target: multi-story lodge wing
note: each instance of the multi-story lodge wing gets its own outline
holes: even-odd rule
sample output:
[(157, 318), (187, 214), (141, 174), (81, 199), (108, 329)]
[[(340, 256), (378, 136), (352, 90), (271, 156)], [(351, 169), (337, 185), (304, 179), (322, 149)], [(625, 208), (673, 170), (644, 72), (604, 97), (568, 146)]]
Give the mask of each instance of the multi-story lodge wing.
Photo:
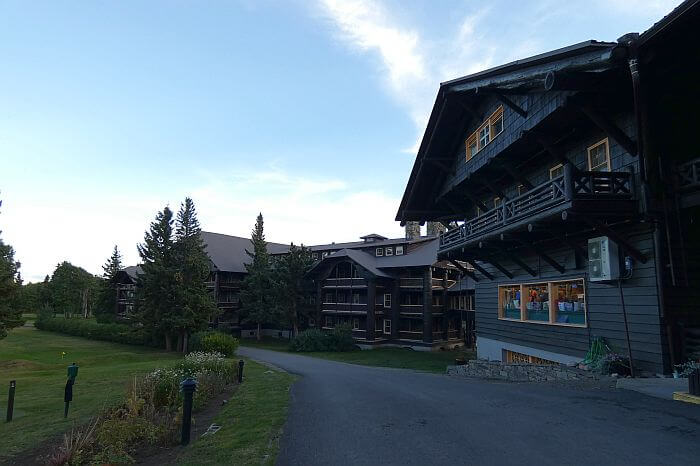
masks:
[(444, 229), (437, 224), (428, 224), (428, 236), (420, 237), (420, 225), (409, 223), (406, 238), (389, 239), (375, 234), (363, 236), (359, 242), (311, 246), (312, 254), (317, 261), (310, 273), (316, 285), (317, 326), (327, 331), (341, 324), (351, 325), (355, 340), (361, 345), (369, 347), (387, 344), (426, 349), (454, 346), (470, 341), (473, 324), (473, 283), (469, 277), (470, 271), (465, 264), (454, 265), (437, 259), (438, 231)]
[(438, 260), (472, 265), (476, 279), (476, 314), (479, 357), (496, 360), (519, 361), (545, 360), (570, 363), (583, 359), (594, 337), (603, 337), (616, 352), (632, 356), (637, 368), (666, 373), (687, 353), (688, 334), (700, 325), (697, 229), (700, 180), (700, 154), (696, 136), (700, 98), (697, 30), (700, 20), (698, 1), (687, 1), (643, 34), (627, 34), (615, 42), (587, 41), (450, 81), (441, 85), (397, 215), (398, 221), (439, 221), (453, 226), (439, 237)]

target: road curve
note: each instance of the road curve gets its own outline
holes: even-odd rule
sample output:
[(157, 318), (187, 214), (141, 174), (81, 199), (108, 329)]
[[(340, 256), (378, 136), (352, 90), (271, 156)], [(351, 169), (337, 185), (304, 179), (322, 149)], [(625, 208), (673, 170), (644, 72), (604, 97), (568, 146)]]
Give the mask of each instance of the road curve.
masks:
[(292, 387), (289, 417), (285, 425), (277, 465), (438, 465), (449, 464), (472, 465), (696, 465), (700, 456), (700, 406), (654, 398), (624, 390), (580, 390), (535, 384), (498, 383), (395, 369), (367, 367), (278, 352), (241, 347), (238, 354), (268, 363), (302, 376)]

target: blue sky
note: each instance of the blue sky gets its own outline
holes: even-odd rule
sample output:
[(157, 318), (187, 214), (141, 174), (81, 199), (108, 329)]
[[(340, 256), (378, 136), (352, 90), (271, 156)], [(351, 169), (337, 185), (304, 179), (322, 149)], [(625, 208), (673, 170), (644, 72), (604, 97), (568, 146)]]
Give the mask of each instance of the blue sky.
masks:
[(589, 39), (613, 40), (627, 32), (645, 30), (680, 2), (661, 0), (517, 1), (267, 0), (189, 1), (48, 1), (0, 0), (0, 186), (2, 239), (15, 247), (25, 280), (38, 280), (66, 259), (96, 274), (116, 243), (129, 264), (138, 262), (136, 247), (154, 214), (167, 204), (176, 209), (187, 194), (196, 200), (203, 229), (247, 237), (258, 211), (264, 212), (268, 240), (309, 244), (351, 240), (370, 232), (400, 237), (401, 229), (393, 219), (440, 82), (520, 58)]

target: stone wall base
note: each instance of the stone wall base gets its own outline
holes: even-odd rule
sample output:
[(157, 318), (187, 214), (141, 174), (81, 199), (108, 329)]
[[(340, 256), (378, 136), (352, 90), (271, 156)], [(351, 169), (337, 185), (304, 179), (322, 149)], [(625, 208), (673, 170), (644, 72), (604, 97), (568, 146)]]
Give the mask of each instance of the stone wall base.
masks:
[(464, 365), (447, 367), (447, 375), (496, 380), (500, 380), (520, 382), (539, 382), (581, 380), (600, 380), (600, 374), (557, 364), (536, 364), (514, 363), (503, 363), (494, 361), (478, 360), (470, 360)]

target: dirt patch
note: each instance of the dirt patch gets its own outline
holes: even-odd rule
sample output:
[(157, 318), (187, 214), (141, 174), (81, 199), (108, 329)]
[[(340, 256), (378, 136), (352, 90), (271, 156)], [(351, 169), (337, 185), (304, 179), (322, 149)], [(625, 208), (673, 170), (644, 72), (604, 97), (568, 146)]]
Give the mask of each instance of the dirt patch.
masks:
[[(224, 406), (224, 402), (229, 400), (238, 387), (238, 384), (232, 384), (219, 396), (209, 401), (206, 407), (193, 415), (193, 422), (191, 432), (191, 439), (190, 443), (193, 443), (204, 434), (212, 423), (214, 419)], [(178, 456), (186, 447), (176, 445), (174, 446), (153, 446), (138, 452), (134, 457), (136, 464), (154, 466), (159, 466), (167, 464), (175, 464)]]

